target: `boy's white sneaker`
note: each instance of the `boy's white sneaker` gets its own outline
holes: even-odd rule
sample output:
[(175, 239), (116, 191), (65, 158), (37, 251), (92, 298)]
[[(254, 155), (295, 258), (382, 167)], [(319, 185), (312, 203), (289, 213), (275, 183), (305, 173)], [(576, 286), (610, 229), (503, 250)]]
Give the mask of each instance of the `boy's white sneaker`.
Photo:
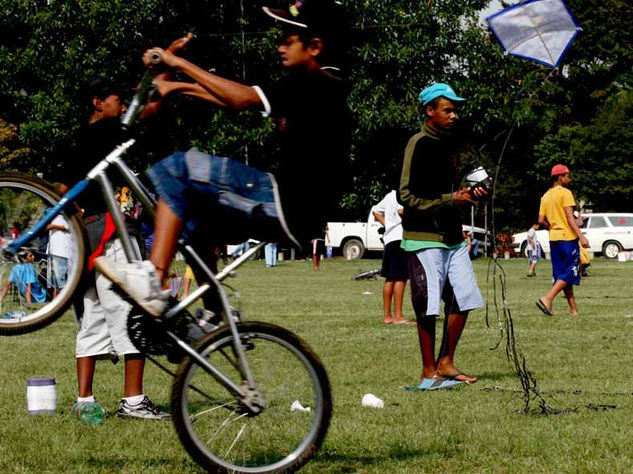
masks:
[(155, 269), (154, 265), (149, 261), (126, 263), (115, 262), (103, 256), (95, 258), (95, 268), (126, 293), (144, 310), (153, 316), (157, 317), (161, 315), (167, 307), (170, 293), (169, 289), (163, 290)]

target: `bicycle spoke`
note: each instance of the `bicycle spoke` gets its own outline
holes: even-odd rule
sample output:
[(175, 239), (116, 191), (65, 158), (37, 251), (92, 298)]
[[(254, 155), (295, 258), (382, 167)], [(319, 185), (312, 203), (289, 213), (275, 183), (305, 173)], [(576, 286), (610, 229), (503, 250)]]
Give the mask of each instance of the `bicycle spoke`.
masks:
[[(212, 471), (218, 468), (232, 472), (262, 472), (290, 470), (304, 463), (313, 455), (327, 428), (330, 414), (329, 384), (324, 372), (306, 344), (287, 331), (271, 325), (244, 322), (237, 325), (241, 340), (248, 339), (248, 348), (245, 352), (246, 361), (257, 385), (257, 391), (248, 392), (248, 401), (226, 399), (227, 389), (221, 385), (191, 358), (187, 360), (188, 367), (180, 371), (174, 386), (174, 422), (185, 447), (202, 466)], [(231, 330), (226, 328), (209, 335), (199, 346), (200, 355), (235, 383), (243, 383), (243, 378), (232, 352), (234, 348)], [(295, 400), (311, 408), (310, 413), (291, 409)], [(261, 405), (261, 409), (253, 413), (240, 403)], [(207, 395), (223, 402), (209, 407)]]

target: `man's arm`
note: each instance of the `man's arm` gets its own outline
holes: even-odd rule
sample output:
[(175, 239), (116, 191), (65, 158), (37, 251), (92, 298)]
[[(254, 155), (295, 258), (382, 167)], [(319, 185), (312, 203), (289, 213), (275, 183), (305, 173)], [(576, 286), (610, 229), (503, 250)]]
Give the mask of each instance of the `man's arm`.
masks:
[(378, 222), (379, 222), (384, 228), (385, 224), (384, 214), (379, 213), (374, 211), (373, 214), (373, 215)]
[(212, 95), (205, 89), (196, 83), (166, 81), (155, 79), (154, 82), (156, 86), (157, 90), (161, 97), (165, 96), (172, 93), (177, 93), (194, 97), (214, 103), (216, 105), (223, 107), (227, 107), (227, 104), (219, 100), (219, 99)]
[(254, 88), (216, 75), (208, 72), (183, 58), (174, 55), (160, 48), (154, 48), (144, 53), (143, 60), (147, 67), (153, 66), (150, 60), (150, 54), (158, 54), (161, 58), (162, 63), (167, 66), (178, 70), (189, 76), (212, 96), (220, 102), (231, 108), (240, 109), (261, 105), (262, 103), (260, 97)]
[(585, 248), (589, 248), (589, 243), (584, 235), (578, 225), (575, 217), (573, 214), (574, 210), (574, 206), (565, 207), (565, 211), (568, 224), (574, 232), (578, 237), (580, 242), (580, 245)]

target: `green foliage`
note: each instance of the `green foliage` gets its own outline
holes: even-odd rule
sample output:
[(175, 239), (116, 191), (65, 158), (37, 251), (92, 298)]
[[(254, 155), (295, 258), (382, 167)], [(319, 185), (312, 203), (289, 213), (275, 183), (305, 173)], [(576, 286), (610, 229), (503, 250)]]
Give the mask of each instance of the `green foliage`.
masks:
[[(533, 173), (541, 167), (535, 146), (556, 136), (560, 128), (588, 126), (607, 100), (633, 85), (633, 29), (626, 19), (633, 16), (633, 7), (628, 0), (568, 0), (568, 5), (582, 28), (558, 71), (504, 54), (497, 42), (478, 22), (478, 14), (490, 0), (385, 0), (378, 2), (344, 2), (349, 12), (349, 71), (352, 87), (349, 101), (356, 123), (351, 154), (355, 183), (341, 204), (352, 217), (363, 219), (368, 209), (392, 184), (399, 168), (406, 139), (420, 128), (417, 93), (435, 80), (449, 83), (468, 100), (461, 113), (468, 134), (463, 162), (475, 159), (494, 169), (500, 163), (495, 211), (500, 224), (523, 226), (533, 221), (540, 193), (547, 187), (547, 175)], [(265, 83), (283, 73), (274, 53), (278, 35), (269, 18), (260, 11), (266, 0), (253, 0), (240, 6), (240, 2), (200, 0), (142, 0), (131, 2), (104, 0), (2, 0), (0, 22), (3, 26), (3, 39), (0, 45), (0, 105), (4, 119), (18, 127), (20, 141), (34, 152), (21, 155), (12, 162), (23, 170), (47, 172), (55, 168), (73, 143), (83, 118), (77, 100), (79, 85), (91, 74), (110, 77), (130, 91), (143, 73), (139, 58), (146, 48), (156, 45), (164, 46), (189, 30), (197, 34), (187, 53), (192, 61), (223, 76), (252, 84)], [(156, 131), (169, 149), (196, 146), (218, 154), (235, 157), (261, 167), (275, 169), (275, 150), (271, 125), (256, 114), (227, 112), (183, 98), (166, 99)], [(157, 150), (135, 158), (134, 166), (142, 170), (160, 156)], [(579, 178), (575, 184), (578, 195), (591, 196), (591, 184)], [(613, 203), (627, 194), (625, 183), (618, 183)]]
[(25, 147), (14, 148), (16, 146), (17, 128), (15, 125), (8, 123), (0, 118), (0, 169), (6, 169), (11, 167), (11, 163), (15, 160), (18, 160), (22, 157), (27, 155), (31, 150)]
[(602, 211), (630, 211), (630, 205), (633, 193), (631, 186), (631, 177), (633, 173), (633, 91), (622, 91), (608, 98), (604, 105), (600, 107), (589, 125), (576, 125), (561, 127), (556, 135), (548, 136), (535, 148), (536, 164), (536, 171), (545, 176), (555, 163), (566, 163), (572, 171), (573, 184), (579, 191), (577, 197), (593, 203), (595, 209)]

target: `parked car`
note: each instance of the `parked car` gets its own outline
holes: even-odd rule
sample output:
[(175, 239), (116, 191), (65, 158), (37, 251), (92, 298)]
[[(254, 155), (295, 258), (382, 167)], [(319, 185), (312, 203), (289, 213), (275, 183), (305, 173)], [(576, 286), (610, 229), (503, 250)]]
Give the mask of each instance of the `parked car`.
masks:
[[(617, 258), (619, 251), (633, 249), (633, 213), (591, 213), (583, 215), (583, 224), (581, 228), (590, 245), (589, 251), (600, 254), (609, 259)], [(527, 232), (513, 234), (513, 247), (519, 250), (521, 255), (526, 256)], [(536, 234), (544, 252), (549, 255), (550, 251), (548, 230), (538, 230)]]
[[(328, 222), (328, 233), (332, 247), (336, 249), (341, 249), (342, 255), (348, 259), (358, 259), (362, 258), (366, 251), (383, 251), (384, 245), (379, 230), (382, 226), (375, 218), (370, 210), (368, 217), (366, 222)], [(480, 241), (479, 254), (483, 255), (485, 251), (485, 245), (490, 246), (490, 238), (485, 244), (485, 229), (478, 227), (472, 227), (473, 232), (475, 237)], [(471, 226), (467, 225), (463, 225), (463, 230), (467, 232), (471, 230)]]

